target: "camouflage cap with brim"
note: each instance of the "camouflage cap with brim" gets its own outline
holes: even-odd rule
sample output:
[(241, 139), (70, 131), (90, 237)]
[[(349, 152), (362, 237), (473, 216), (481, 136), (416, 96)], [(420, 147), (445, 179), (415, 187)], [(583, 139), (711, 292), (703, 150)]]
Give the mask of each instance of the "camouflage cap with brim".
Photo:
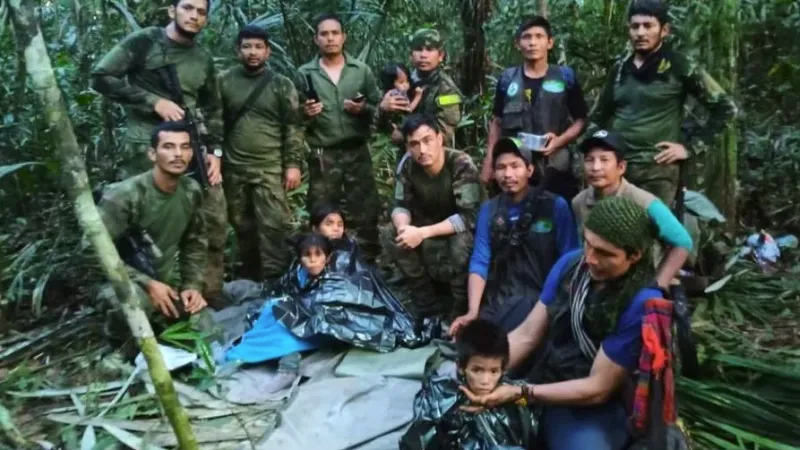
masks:
[(436, 49), (440, 49), (443, 45), (442, 38), (438, 31), (434, 29), (421, 29), (415, 32), (411, 37), (409, 43), (412, 50), (424, 47)]

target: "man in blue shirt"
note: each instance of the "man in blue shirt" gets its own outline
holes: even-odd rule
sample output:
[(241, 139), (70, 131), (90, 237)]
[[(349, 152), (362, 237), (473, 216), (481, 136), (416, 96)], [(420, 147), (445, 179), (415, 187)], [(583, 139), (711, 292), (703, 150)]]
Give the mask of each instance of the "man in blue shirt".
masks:
[(481, 315), (509, 331), (517, 327), (529, 313), (540, 294), (547, 274), (559, 257), (578, 246), (577, 229), (569, 206), (563, 198), (537, 187), (530, 186), (529, 181), (535, 169), (532, 154), (515, 138), (503, 138), (495, 144), (493, 155), (495, 178), (502, 191), (500, 195), (483, 203), (478, 215), (474, 247), (470, 262), (467, 291), (468, 301), (468, 312), (454, 320), (449, 332), (455, 336), (460, 327)]
[(550, 450), (621, 450), (630, 439), (624, 406), (620, 393), (623, 384), (637, 368), (642, 346), (642, 325), (647, 299), (664, 297), (659, 289), (652, 287), (654, 270), (649, 257), (656, 230), (645, 210), (632, 200), (622, 197), (610, 197), (599, 202), (590, 213), (583, 228), (584, 248), (564, 255), (549, 274), (539, 301), (522, 324), (509, 335), (511, 368), (518, 366), (537, 350), (535, 367), (526, 378), (530, 384), (523, 386), (502, 385), (489, 394), (477, 395), (465, 389), (475, 411), (523, 399), (528, 403), (542, 405), (541, 430)]

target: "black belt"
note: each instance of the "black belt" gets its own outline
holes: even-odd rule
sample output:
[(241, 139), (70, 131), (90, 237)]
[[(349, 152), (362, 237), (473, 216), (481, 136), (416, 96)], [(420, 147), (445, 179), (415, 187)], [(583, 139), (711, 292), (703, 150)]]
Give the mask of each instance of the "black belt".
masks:
[(322, 146), (323, 149), (338, 150), (355, 148), (364, 146), (367, 144), (367, 140), (361, 137), (355, 137), (353, 138), (349, 138), (328, 146)]

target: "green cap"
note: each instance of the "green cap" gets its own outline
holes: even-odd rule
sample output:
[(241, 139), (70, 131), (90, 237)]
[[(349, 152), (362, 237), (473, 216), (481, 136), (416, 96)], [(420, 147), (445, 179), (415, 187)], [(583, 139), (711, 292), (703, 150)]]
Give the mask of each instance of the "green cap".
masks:
[(438, 49), (442, 48), (443, 42), (441, 36), (438, 31), (434, 29), (425, 28), (417, 31), (410, 37), (410, 49), (418, 49), (424, 47)]

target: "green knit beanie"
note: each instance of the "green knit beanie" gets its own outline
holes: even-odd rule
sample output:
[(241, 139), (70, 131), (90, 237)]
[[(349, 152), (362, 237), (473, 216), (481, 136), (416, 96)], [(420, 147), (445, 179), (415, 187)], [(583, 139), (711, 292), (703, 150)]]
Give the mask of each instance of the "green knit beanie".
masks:
[(605, 240), (620, 248), (630, 251), (644, 251), (652, 246), (654, 237), (654, 227), (644, 208), (639, 205), (632, 200), (627, 198), (613, 196), (601, 200), (591, 211), (585, 223), (585, 227)]

